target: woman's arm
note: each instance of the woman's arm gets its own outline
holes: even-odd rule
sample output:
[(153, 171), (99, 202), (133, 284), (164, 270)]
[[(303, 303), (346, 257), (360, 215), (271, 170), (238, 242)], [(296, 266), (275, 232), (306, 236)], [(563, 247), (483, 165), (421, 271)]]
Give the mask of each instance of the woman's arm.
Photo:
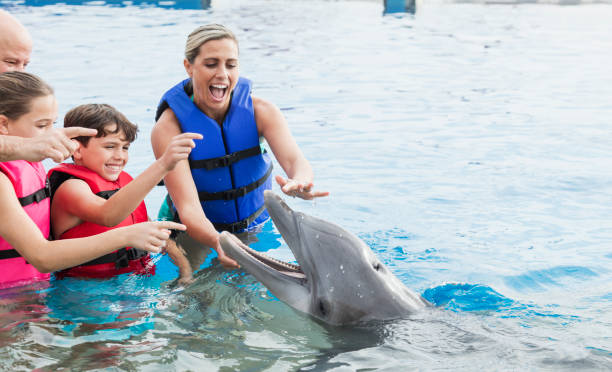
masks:
[(168, 221), (141, 223), (116, 229), (97, 235), (85, 238), (48, 241), (20, 204), (11, 183), (5, 175), (0, 173), (0, 214), (11, 224), (4, 223), (0, 224), (0, 235), (31, 264), (40, 272), (49, 272), (71, 267), (78, 265), (109, 253), (126, 246), (130, 246), (156, 253), (160, 252), (170, 234), (169, 229), (185, 230), (185, 226)]
[[(187, 226), (187, 234), (197, 241), (216, 250), (222, 265), (228, 268), (235, 268), (239, 265), (224, 253), (219, 242), (219, 235), (212, 224), (206, 217), (199, 200), (197, 190), (192, 177), (188, 161), (184, 160), (177, 163), (174, 169), (165, 176), (164, 182), (181, 219), (181, 223)], [(159, 157), (165, 150), (169, 143), (169, 139), (180, 133), (180, 127), (177, 119), (171, 109), (165, 109), (152, 131), (151, 140), (155, 156)]]
[(252, 97), (254, 107), (255, 117), (259, 134), (264, 136), (279, 163), (289, 178), (285, 179), (277, 175), (276, 179), (284, 193), (293, 196), (298, 196), (304, 199), (312, 199), (316, 197), (327, 196), (330, 192), (312, 191), (314, 175), (310, 164), (304, 156), (290, 132), (286, 121), (279, 108), (275, 105), (265, 100), (256, 97)]

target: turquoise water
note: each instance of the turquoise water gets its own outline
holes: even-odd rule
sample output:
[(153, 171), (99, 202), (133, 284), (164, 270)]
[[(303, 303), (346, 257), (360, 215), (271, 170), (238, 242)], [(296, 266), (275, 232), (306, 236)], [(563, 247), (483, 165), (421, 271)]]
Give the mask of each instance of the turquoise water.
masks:
[[(0, 292), (0, 370), (297, 370), (608, 370), (612, 368), (612, 218), (611, 131), (612, 42), (610, 5), (427, 3), (415, 14), (384, 15), (381, 1), (233, 1), (196, 3), (91, 2), (86, 5), (51, 4), (43, 1), (3, 2), (31, 31), (36, 44), (30, 69), (55, 86), (62, 114), (78, 103), (110, 102), (139, 124), (142, 132), (132, 148), (128, 172), (138, 175), (153, 159), (149, 141), (155, 107), (163, 91), (184, 77), (181, 55), (186, 35), (201, 23), (218, 22), (233, 28), (241, 41), (241, 74), (254, 80), (254, 94), (275, 102), (282, 109), (297, 140), (316, 171), (316, 186), (333, 194), (314, 203), (291, 199), (290, 206), (334, 222), (359, 235), (405, 284), (438, 306), (400, 321), (345, 328), (326, 327), (286, 307), (248, 275), (208, 265), (198, 272), (196, 283), (185, 290), (174, 286), (177, 270), (161, 256), (156, 277), (122, 277), (103, 282), (70, 279)], [(254, 247), (289, 261), (292, 255), (272, 225), (267, 224)], [(161, 187), (146, 197), (151, 216), (155, 214), (165, 195)]]

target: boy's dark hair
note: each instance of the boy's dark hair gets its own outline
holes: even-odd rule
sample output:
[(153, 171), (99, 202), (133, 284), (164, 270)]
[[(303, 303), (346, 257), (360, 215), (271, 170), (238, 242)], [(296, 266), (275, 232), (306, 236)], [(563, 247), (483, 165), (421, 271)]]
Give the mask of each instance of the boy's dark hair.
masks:
[[(126, 140), (131, 143), (135, 140), (138, 130), (138, 126), (132, 123), (120, 112), (110, 105), (106, 104), (83, 104), (72, 109), (67, 112), (64, 118), (64, 127), (73, 127), (77, 126), (96, 129), (98, 132), (96, 137), (102, 137), (122, 131), (125, 135)], [(90, 137), (84, 136), (74, 138), (85, 146), (88, 144)], [(115, 130), (111, 132), (106, 127), (110, 124), (116, 124)]]

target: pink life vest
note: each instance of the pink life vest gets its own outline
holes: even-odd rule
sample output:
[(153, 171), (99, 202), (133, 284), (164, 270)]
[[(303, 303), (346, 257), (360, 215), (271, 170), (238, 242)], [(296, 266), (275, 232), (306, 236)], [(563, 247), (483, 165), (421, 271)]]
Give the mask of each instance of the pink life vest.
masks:
[[(150, 257), (146, 251), (127, 247), (98, 258), (89, 262), (57, 272), (56, 276), (60, 278), (65, 276), (99, 278), (107, 278), (112, 276), (130, 272), (140, 274), (154, 274), (156, 268), (150, 263)], [(126, 172), (121, 172), (118, 179), (114, 181), (105, 180), (95, 172), (83, 166), (73, 164), (63, 163), (51, 169), (48, 174), (52, 195), (63, 182), (72, 177), (80, 179), (86, 182), (94, 194), (107, 199), (120, 189), (133, 180)], [(137, 208), (123, 221), (112, 227), (103, 226), (88, 221), (84, 221), (62, 233), (59, 239), (66, 239), (86, 237), (94, 235), (120, 227), (148, 221), (146, 205), (142, 201)]]
[[(41, 162), (30, 162), (23, 160), (14, 160), (16, 161), (0, 162), (0, 169), (9, 179), (21, 204), (28, 215), (38, 227), (45, 238), (49, 237), (50, 227), (50, 202), (44, 167)], [(39, 280), (46, 280), (51, 276), (47, 273), (41, 273), (24, 259), (7, 241), (0, 237), (0, 288), (12, 287)], [(0, 223), (10, 223), (10, 221), (4, 221)]]

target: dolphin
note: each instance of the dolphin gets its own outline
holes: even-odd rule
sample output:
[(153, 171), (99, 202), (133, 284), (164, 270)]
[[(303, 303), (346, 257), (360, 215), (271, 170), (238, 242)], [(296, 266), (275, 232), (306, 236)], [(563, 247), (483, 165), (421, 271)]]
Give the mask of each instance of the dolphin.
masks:
[(265, 205), (281, 235), (295, 256), (298, 265), (277, 260), (250, 248), (235, 236), (227, 232), (220, 233), (220, 242), (224, 252), (236, 260), (244, 270), (252, 275), (279, 299), (295, 309), (332, 325), (345, 325), (377, 320), (390, 320), (404, 317), (429, 305), (427, 301), (409, 289), (377, 258), (369, 247), (359, 238), (335, 224), (291, 209), (282, 199), (268, 189), (264, 194)]

